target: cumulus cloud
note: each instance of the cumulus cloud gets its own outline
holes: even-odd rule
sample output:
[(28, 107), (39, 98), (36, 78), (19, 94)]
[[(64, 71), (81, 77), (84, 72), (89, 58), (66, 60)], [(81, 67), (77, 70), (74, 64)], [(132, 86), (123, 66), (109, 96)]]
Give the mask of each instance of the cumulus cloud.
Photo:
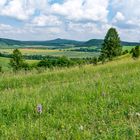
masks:
[[(58, 37), (68, 38), (75, 39), (82, 39), (86, 40), (90, 38), (103, 38), (106, 32), (111, 26), (116, 27), (120, 34), (123, 40), (139, 40), (140, 32), (139, 34), (140, 26), (140, 0), (130, 0), (129, 2), (126, 0), (64, 0), (60, 2), (57, 0), (0, 0), (0, 16), (5, 17), (9, 20), (7, 23), (1, 19), (0, 22), (0, 36), (4, 35), (12, 38), (14, 37), (18, 37), (26, 39), (30, 38), (33, 39), (46, 39)], [(19, 28), (16, 23), (19, 22), (21, 26)], [(16, 22), (12, 23), (12, 22), (16, 19)], [(11, 19), (11, 23), (9, 22)]]
[(125, 19), (124, 15), (120, 12), (117, 12), (116, 16), (114, 17), (114, 21), (112, 22), (115, 22), (124, 21)]
[(119, 21), (118, 19), (120, 18), (121, 22), (123, 19), (123, 23), (126, 24), (131, 24), (129, 25), (135, 24), (137, 27), (137, 24), (140, 24), (140, 0), (130, 0), (129, 2), (126, 0), (124, 0), (120, 2), (118, 0), (114, 0), (112, 3), (112, 7), (117, 14), (115, 14), (117, 15), (113, 18)]
[(35, 14), (36, 10), (45, 11), (48, 6), (48, 4), (47, 0), (40, 0), (42, 1), (34, 0), (2, 0), (0, 3), (0, 7), (1, 7), (0, 11), (0, 15), (8, 16), (11, 17), (21, 20), (27, 20), (31, 17), (29, 16), (33, 16)]
[(78, 0), (66, 0), (63, 4), (59, 4), (57, 3), (52, 5), (51, 9), (53, 13), (55, 13), (64, 16), (69, 19), (72, 20), (78, 21), (81, 20), (90, 20), (95, 21), (106, 22), (108, 13), (108, 11), (107, 9), (109, 0)]
[(41, 15), (36, 17), (35, 17), (32, 22), (33, 25), (38, 26), (58, 26), (62, 24), (62, 23), (58, 18), (58, 17), (50, 15), (46, 16), (47, 15)]
[(10, 1), (6, 3), (5, 4), (1, 10), (1, 15), (4, 15), (16, 18), (21, 20), (25, 20), (28, 19), (29, 16), (33, 14), (34, 10), (34, 8), (28, 3), (31, 1), (25, 2), (24, 0), (18, 1), (20, 0), (13, 0), (11, 1)]

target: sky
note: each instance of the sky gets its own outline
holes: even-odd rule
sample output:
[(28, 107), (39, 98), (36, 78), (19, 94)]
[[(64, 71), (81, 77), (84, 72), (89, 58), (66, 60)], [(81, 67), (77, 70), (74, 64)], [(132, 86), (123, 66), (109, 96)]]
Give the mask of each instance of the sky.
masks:
[(122, 40), (127, 41), (140, 41), (140, 0), (0, 0), (0, 38), (8, 38), (20, 40), (48, 40), (57, 38), (61, 38), (77, 40), (83, 40), (83, 41), (91, 39), (99, 39), (104, 37), (108, 29), (112, 27), (116, 28)]

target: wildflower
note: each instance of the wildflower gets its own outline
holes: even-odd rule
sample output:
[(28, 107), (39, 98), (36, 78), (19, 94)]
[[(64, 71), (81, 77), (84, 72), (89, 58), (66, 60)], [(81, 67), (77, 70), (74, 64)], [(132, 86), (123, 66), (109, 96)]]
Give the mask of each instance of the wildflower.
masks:
[(81, 125), (79, 128), (81, 131), (85, 128)]
[(40, 104), (38, 104), (37, 108), (37, 112), (41, 114), (42, 112), (42, 105)]

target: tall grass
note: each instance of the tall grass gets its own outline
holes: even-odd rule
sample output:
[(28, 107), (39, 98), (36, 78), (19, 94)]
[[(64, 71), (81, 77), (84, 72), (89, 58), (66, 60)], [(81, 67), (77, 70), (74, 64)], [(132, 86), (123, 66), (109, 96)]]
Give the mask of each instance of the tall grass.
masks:
[[(23, 73), (15, 74), (0, 74), (0, 100), (1, 98), (0, 107), (0, 139), (5, 140), (22, 140), (20, 139), (31, 140), (39, 139), (61, 140), (72, 139), (76, 140), (80, 139), (93, 139), (98, 140), (102, 139), (106, 140), (110, 139), (114, 140), (140, 139), (140, 88), (140, 79), (139, 75), (140, 69), (140, 60), (135, 61), (128, 58), (122, 60), (110, 62), (106, 64), (97, 66), (96, 67), (89, 65), (81, 67), (67, 68), (62, 69), (48, 70), (42, 73), (32, 72), (27, 74)], [(44, 107), (40, 117), (36, 109), (36, 108), (39, 103)]]

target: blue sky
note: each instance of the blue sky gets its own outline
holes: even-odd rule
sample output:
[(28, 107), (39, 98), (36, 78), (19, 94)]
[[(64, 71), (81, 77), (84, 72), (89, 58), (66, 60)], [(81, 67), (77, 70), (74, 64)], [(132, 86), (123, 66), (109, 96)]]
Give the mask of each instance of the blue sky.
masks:
[(0, 0), (0, 37), (4, 38), (8, 38), (24, 40), (47, 40), (57, 38), (63, 38), (79, 40), (86, 40), (96, 38), (104, 38), (107, 31), (110, 27), (115, 27), (118, 31), (122, 40), (131, 41), (140, 41), (140, 0)]

